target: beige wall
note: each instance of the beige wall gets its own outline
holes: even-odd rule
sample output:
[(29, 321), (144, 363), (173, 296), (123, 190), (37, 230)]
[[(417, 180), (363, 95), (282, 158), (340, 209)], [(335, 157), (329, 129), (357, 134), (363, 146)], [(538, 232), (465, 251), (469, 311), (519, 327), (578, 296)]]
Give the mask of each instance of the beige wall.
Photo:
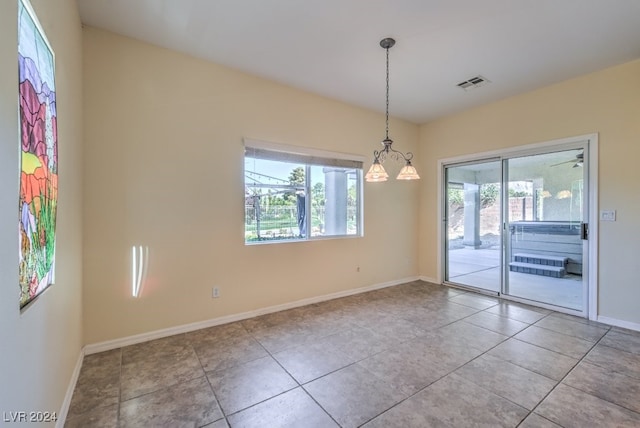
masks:
[(56, 284), (50, 288), (21, 314), (19, 309), (18, 266), (18, 212), (19, 166), (17, 31), (17, 1), (0, 1), (0, 124), (0, 385), (0, 411), (42, 411), (59, 412), (82, 346), (81, 269), (81, 182), (82, 95), (81, 90), (81, 28), (75, 0), (32, 0), (33, 6), (56, 53), (56, 74), (59, 150), (59, 192), (56, 257)]
[[(383, 116), (92, 28), (81, 29), (74, 0), (32, 0), (56, 53), (59, 124), (60, 180), (56, 283), (32, 306), (20, 314), (17, 299), (17, 219), (18, 177), (16, 2), (0, 2), (0, 59), (9, 66), (0, 68), (0, 283), (0, 331), (1, 411), (34, 410), (58, 411), (82, 345), (118, 338), (422, 274), (435, 279), (437, 272), (437, 159), (596, 132), (600, 133), (600, 209), (618, 209), (618, 222), (600, 224), (600, 315), (639, 324), (640, 264), (634, 259), (640, 236), (640, 199), (637, 195), (640, 124), (640, 60), (435, 121), (421, 127), (392, 119), (391, 134), (400, 149), (417, 151), (420, 183), (365, 184), (365, 237), (272, 245), (243, 246), (242, 137), (370, 156), (383, 134)], [(130, 296), (130, 253), (132, 244), (150, 246), (150, 273), (140, 299)], [(220, 299), (210, 297), (212, 285), (221, 288)]]
[[(417, 275), (418, 184), (413, 182), (391, 182), (365, 185), (364, 214), (365, 238), (344, 239), (248, 246), (244, 245), (243, 137), (370, 156), (384, 135), (384, 116), (257, 78), (197, 59), (92, 28), (84, 28), (85, 185), (84, 225), (85, 343), (89, 344), (395, 280)], [(149, 245), (150, 261), (147, 282), (140, 298), (131, 297), (131, 245)], [(417, 150), (418, 126), (392, 119), (391, 133), (400, 149)], [(213, 285), (220, 287), (221, 298), (211, 299)]]
[(640, 238), (640, 200), (638, 196), (640, 143), (640, 60), (577, 78), (441, 119), (421, 126), (418, 162), (423, 179), (420, 184), (420, 274), (436, 279), (438, 246), (437, 235), (438, 214), (437, 194), (438, 160), (463, 155), (592, 133), (599, 133), (599, 209), (617, 209), (618, 218), (616, 223), (604, 222), (599, 224), (599, 315), (632, 323), (640, 323), (638, 304), (640, 300), (640, 263), (636, 260)]

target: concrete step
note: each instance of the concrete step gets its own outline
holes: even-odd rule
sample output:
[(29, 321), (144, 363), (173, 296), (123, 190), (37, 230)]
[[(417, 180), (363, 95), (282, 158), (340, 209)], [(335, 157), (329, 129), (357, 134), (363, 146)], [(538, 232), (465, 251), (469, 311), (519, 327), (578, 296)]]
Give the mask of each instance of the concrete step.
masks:
[(509, 262), (510, 271), (515, 272), (531, 274), (537, 275), (557, 278), (561, 278), (565, 276), (566, 272), (565, 268), (557, 266), (545, 265), (531, 263), (517, 262)]
[(514, 258), (515, 262), (526, 263), (538, 265), (554, 266), (559, 267), (565, 267), (568, 262), (568, 257), (545, 255), (538, 254), (520, 253), (515, 253)]

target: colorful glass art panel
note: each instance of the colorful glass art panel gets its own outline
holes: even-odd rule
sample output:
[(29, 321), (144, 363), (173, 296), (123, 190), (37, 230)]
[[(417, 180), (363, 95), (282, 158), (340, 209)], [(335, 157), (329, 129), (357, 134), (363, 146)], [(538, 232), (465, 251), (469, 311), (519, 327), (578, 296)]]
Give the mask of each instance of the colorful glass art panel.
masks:
[(58, 177), (57, 121), (54, 53), (50, 46), (33, 10), (27, 0), (21, 0), (18, 4), (18, 49), (21, 163), (20, 168), (19, 213), (19, 264), (20, 308), (24, 308), (49, 286), (54, 283), (56, 225)]

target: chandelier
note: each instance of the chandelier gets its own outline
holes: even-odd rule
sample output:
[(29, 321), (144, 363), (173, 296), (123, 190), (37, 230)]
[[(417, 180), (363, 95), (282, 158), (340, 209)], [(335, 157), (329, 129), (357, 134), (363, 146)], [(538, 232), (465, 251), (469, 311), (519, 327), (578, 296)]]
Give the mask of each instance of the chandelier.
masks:
[(398, 162), (403, 161), (404, 165), (396, 178), (399, 180), (416, 180), (420, 178), (415, 168), (411, 162), (413, 155), (411, 152), (403, 153), (392, 148), (393, 141), (389, 137), (389, 49), (395, 45), (395, 40), (391, 38), (386, 38), (380, 41), (380, 46), (386, 50), (386, 135), (382, 143), (384, 147), (380, 150), (375, 150), (373, 163), (369, 170), (365, 176), (366, 182), (380, 182), (387, 181), (389, 176), (382, 165), (386, 159), (391, 159)]

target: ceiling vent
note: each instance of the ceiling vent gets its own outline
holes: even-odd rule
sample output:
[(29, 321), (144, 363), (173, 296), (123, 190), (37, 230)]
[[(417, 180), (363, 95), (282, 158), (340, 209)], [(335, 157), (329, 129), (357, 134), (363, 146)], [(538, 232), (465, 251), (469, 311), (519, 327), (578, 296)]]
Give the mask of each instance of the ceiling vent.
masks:
[(456, 85), (463, 90), (467, 91), (481, 87), (491, 82), (487, 79), (479, 75), (459, 83)]

